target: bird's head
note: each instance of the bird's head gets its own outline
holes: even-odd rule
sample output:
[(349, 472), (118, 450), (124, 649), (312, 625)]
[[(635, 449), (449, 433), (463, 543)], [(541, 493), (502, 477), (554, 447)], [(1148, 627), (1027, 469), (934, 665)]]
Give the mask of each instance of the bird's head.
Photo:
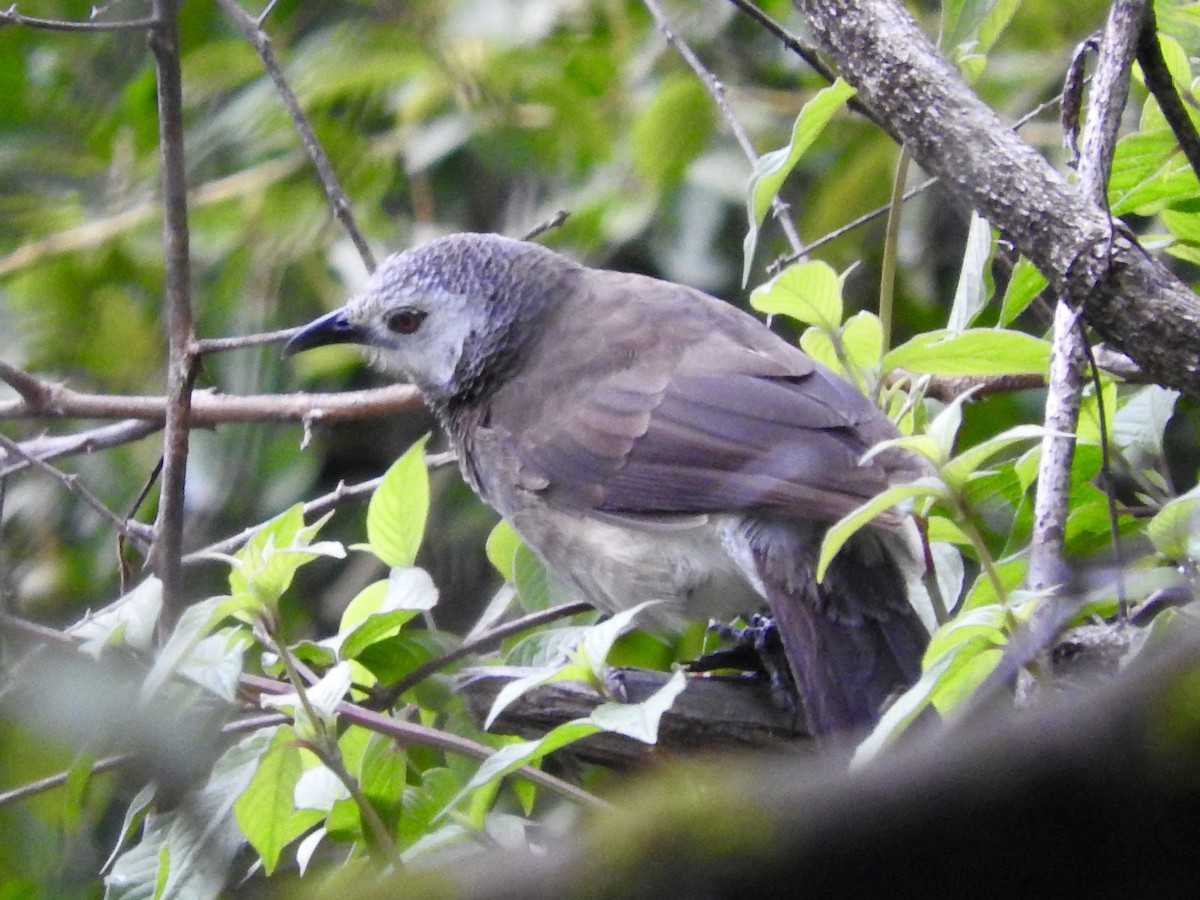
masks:
[(565, 258), (534, 244), (486, 234), (458, 234), (444, 237), (387, 258), (346, 305), (311, 322), (291, 337), (283, 349), (284, 356), (319, 346), (341, 343), (362, 344), (372, 366), (407, 377), (433, 401), (456, 395), (490, 369), (506, 369), (532, 329), (528, 327), (559, 294), (556, 282), (578, 266)]

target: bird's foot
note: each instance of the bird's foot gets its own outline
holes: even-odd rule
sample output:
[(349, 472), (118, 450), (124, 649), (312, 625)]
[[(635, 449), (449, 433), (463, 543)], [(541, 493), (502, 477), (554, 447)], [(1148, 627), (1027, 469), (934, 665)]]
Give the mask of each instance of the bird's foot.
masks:
[(687, 670), (696, 674), (724, 669), (731, 669), (769, 681), (773, 702), (784, 712), (794, 712), (797, 707), (798, 692), (784, 651), (779, 633), (771, 617), (756, 613), (749, 618), (746, 624), (715, 623), (710, 627), (720, 640), (728, 642), (729, 646), (703, 655), (684, 664)]

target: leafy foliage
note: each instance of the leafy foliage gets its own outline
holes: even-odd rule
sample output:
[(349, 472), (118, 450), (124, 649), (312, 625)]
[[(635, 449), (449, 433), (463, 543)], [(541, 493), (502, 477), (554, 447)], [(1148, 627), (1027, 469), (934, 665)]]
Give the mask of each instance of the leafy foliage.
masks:
[[(639, 608), (597, 624), (593, 614), (484, 643), (504, 622), (574, 600), (503, 521), (496, 526), (452, 478), (428, 470), (426, 422), (321, 429), (314, 451), (299, 452), (300, 427), (279, 428), (264, 420), (192, 433), (187, 484), (190, 605), (176, 623), (161, 621), (162, 584), (152, 575), (127, 588), (130, 547), (113, 554), (111, 530), (50, 478), (4, 466), (5, 577), (12, 619), (64, 626), (96, 679), (39, 685), (46, 705), (5, 716), (0, 738), (4, 788), (65, 769), (63, 789), (0, 806), (0, 871), (15, 873), (0, 895), (105, 893), (113, 897), (212, 897), (239, 879), (307, 878), (458, 858), (486, 844), (527, 848), (574, 821), (560, 806), (607, 782), (599, 767), (581, 766), (575, 791), (539, 770), (546, 758), (601, 730), (649, 743), (686, 680), (678, 672), (648, 701), (626, 704), (604, 695), (606, 665), (670, 666), (697, 653), (701, 637), (634, 633)], [(917, 200), (899, 219), (894, 346), (877, 311), (883, 241), (868, 226), (765, 278), (762, 264), (789, 251), (771, 209), (782, 200), (809, 241), (886, 201), (896, 152), (886, 137), (849, 111), (853, 88), (825, 83), (725, 4), (668, 5), (679, 31), (723, 80), (762, 157), (746, 162), (701, 81), (668, 49), (637, 2), (282, 3), (263, 22), (279, 59), (374, 248), (398, 248), (445, 230), (526, 231), (563, 206), (572, 216), (543, 239), (583, 258), (662, 275), (729, 296), (758, 279), (747, 300), (816, 359), (855, 383), (895, 420), (902, 435), (870, 452), (902, 447), (928, 461), (928, 474), (876, 496), (827, 531), (821, 572), (849, 537), (892, 509), (918, 521), (933, 569), (909, 587), (933, 633), (921, 676), (857, 750), (864, 765), (931, 706), (949, 724), (969, 715), (989, 677), (1048, 603), (1024, 587), (1042, 437), (1039, 399), (984, 395), (991, 379), (1045, 376), (1051, 351), (1039, 302), (1047, 281), (1025, 260), (1009, 261), (986, 219), (957, 220), (940, 201)], [(67, 34), (11, 25), (0, 37), (0, 354), (6, 364), (107, 397), (160, 392), (165, 364), (157, 193), (160, 168), (153, 74), (136, 30)], [(290, 326), (338, 303), (365, 275), (254, 52), (215, 5), (188, 5), (180, 18), (196, 327), (202, 338)], [(1179, 448), (1195, 413), (1176, 393), (1103, 374), (1085, 392), (1069, 486), (1067, 557), (1099, 568), (1066, 617), (1069, 624), (1111, 621), (1119, 608), (1190, 592), (1200, 554), (1195, 448)], [(1008, 119), (1058, 86), (1058, 60), (1100, 20), (1101, 0), (1073, 6), (962, 0), (943, 4), (937, 29), (946, 53)], [(1182, 266), (1200, 264), (1199, 184), (1154, 98), (1136, 88), (1137, 127), (1119, 141), (1108, 190), (1111, 209)], [(451, 686), (464, 641), (469, 663), (529, 668), (497, 696), (487, 723), (538, 686), (571, 680), (602, 695), (598, 709), (526, 742), (478, 729)], [(206, 737), (177, 770), (135, 747), (123, 782), (94, 769), (112, 735), (75, 733), (42, 714), (62, 692), (127, 708), (137, 737), (169, 707)], [(282, 365), (271, 349), (205, 356), (197, 386), (221, 395), (358, 387), (357, 357), (336, 347)], [(112, 509), (149, 521), (140, 493), (160, 453), (153, 440), (66, 457), (61, 464)], [(1157, 2), (1163, 52), (1176, 85), (1190, 97), (1200, 34), (1194, 6)], [(305, 516), (302, 496), (386, 469), (366, 511)], [(1195, 603), (1158, 615), (1131, 646), (1130, 659), (1195, 617)], [(45, 0), (37, 16), (83, 19), (85, 7), (70, 0)], [(14, 438), (37, 441), (43, 422), (5, 421)], [(108, 676), (135, 671), (131, 689)], [(789, 4), (762, 4), (783, 19)], [(4, 653), (20, 656), (15, 630)]]

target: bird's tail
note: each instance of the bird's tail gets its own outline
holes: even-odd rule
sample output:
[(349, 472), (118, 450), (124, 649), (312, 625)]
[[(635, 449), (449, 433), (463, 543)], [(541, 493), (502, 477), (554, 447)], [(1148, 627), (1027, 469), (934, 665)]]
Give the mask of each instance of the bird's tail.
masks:
[(929, 634), (910, 602), (898, 555), (908, 553), (899, 537), (868, 529), (852, 537), (833, 560), (822, 583), (816, 583), (815, 572), (823, 528), (815, 523), (758, 521), (747, 530), (756, 572), (773, 614), (814, 736), (860, 731), (875, 725), (887, 700), (916, 681)]

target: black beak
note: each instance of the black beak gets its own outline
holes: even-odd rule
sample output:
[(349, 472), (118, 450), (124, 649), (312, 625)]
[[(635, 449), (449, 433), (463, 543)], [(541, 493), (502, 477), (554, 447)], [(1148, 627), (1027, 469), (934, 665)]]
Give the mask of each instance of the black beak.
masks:
[(282, 349), (282, 355), (286, 357), (315, 347), (341, 343), (366, 343), (367, 333), (362, 327), (350, 322), (344, 308), (327, 314), (300, 328), (288, 341)]

